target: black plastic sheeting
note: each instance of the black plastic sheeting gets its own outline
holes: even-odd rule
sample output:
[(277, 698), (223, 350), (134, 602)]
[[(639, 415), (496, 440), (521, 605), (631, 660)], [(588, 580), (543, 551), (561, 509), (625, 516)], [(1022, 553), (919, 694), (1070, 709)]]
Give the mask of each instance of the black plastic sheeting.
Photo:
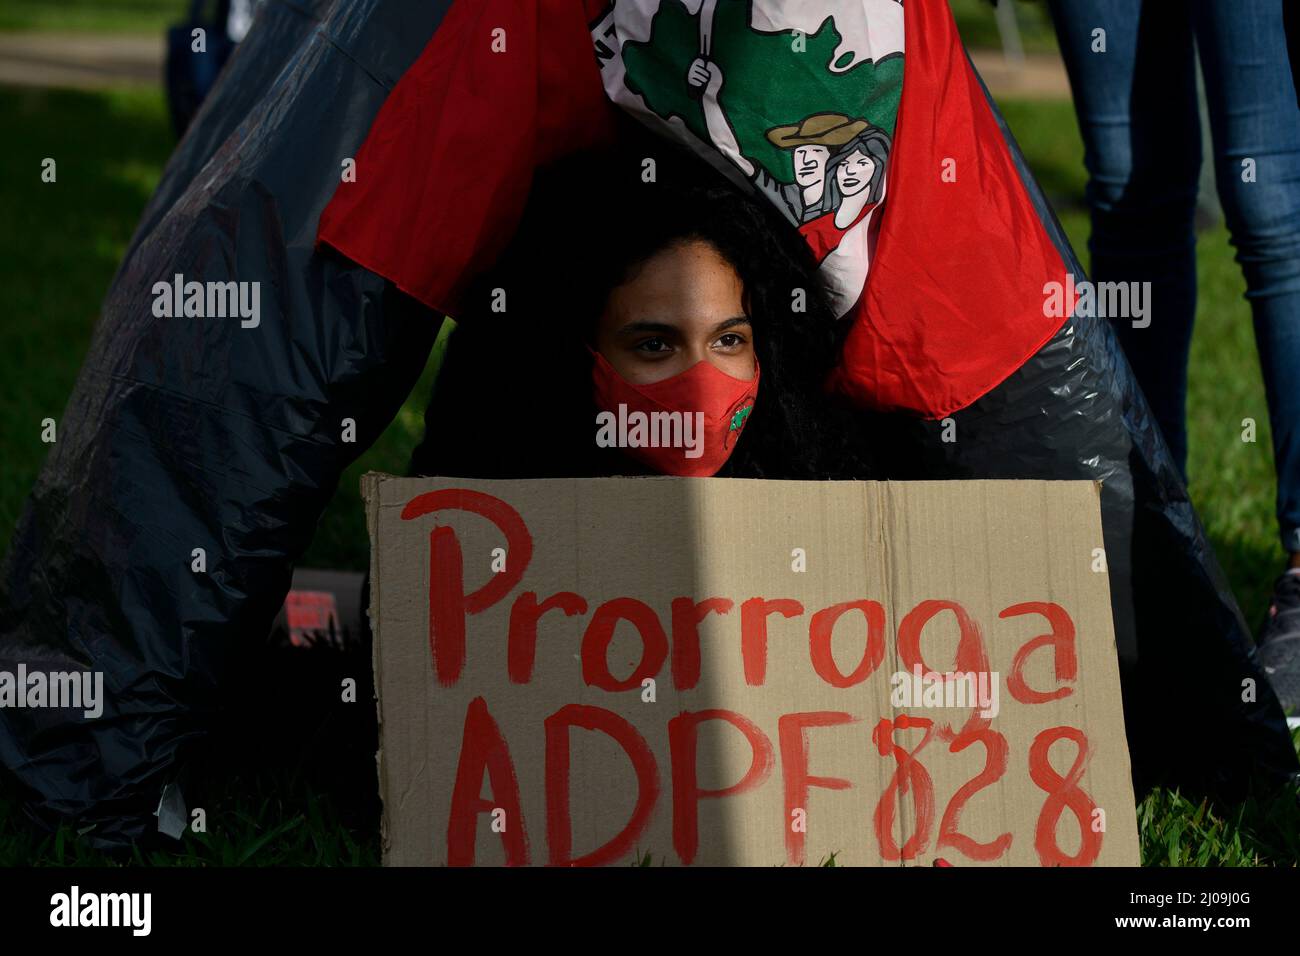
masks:
[[(105, 675), (105, 715), (86, 721), (77, 711), (0, 709), (0, 758), (22, 785), (33, 813), (46, 824), (72, 820), (98, 845), (125, 845), (158, 828), (154, 814), (168, 785), (175, 782), (224, 708), (246, 706), (230, 697), (238, 676), (265, 637), (290, 585), (292, 564), (306, 547), (345, 467), (379, 436), (419, 377), (439, 322), (385, 281), (314, 244), (318, 217), (337, 186), (342, 158), (354, 155), (393, 84), (416, 58), (449, 3), (268, 3), (170, 163), (102, 309), (103, 315), (59, 429), (59, 435), (24, 510), (3, 571), (5, 590), (0, 604), (0, 669), (101, 670)], [(1091, 478), (1103, 481), (1103, 512), (1128, 726), (1140, 786), (1160, 781), (1240, 792), (1254, 770), (1276, 779), (1295, 772), (1297, 762), (1278, 707), (1255, 659), (1244, 623), (1110, 327), (1101, 320), (1073, 319), (1020, 370), (992, 393), (955, 415), (960, 441), (939, 441), (941, 423), (899, 419), (882, 435), (897, 469), (890, 477)], [(152, 285), (177, 274), (199, 280), (261, 282), (260, 325), (244, 329), (237, 318), (179, 322), (153, 316)], [(1066, 259), (1083, 275), (1031, 176), (1023, 174)], [(1258, 682), (1258, 703), (1240, 701), (1240, 677)], [(182, 788), (166, 790), (172, 817), (185, 812)], [(190, 570), (194, 548), (207, 554), (206, 573)], [(356, 442), (341, 441), (344, 419), (355, 419)]]
[[(53, 446), (18, 523), (5, 566), (0, 622), (0, 670), (103, 671), (105, 712), (89, 721), (78, 710), (0, 709), (0, 753), (43, 822), (73, 821), (99, 846), (131, 842), (154, 829), (162, 793), (221, 708), (247, 706), (225, 693), (263, 643), (290, 584), (292, 563), (305, 549), (343, 471), (389, 424), (424, 368), (438, 322), (377, 276), (314, 246), (318, 218), (339, 180), (342, 159), (354, 155), (389, 90), (426, 44), (448, 3), (381, 4), (376, 0), (348, 0), (289, 52), (272, 51), (284, 66), (255, 106), (230, 87), (263, 68), (257, 56), (263, 25), (290, 19), (272, 3), (261, 14), (175, 159), (161, 188), (177, 201), (157, 198), (113, 284)], [(260, 281), (260, 324), (245, 329), (238, 319), (169, 320), (152, 315), (153, 284), (179, 274), (201, 281)], [(207, 573), (190, 570), (196, 547), (206, 550)], [(356, 422), (356, 442), (341, 441), (346, 418)]]
[(221, 81), (204, 100), (165, 168), (158, 186), (142, 214), (125, 261), (170, 209), (216, 152), (251, 114), (259, 101), (273, 86), (293, 55), (319, 26), (337, 0), (275, 0), (261, 3), (254, 27), (237, 47), (223, 70)]

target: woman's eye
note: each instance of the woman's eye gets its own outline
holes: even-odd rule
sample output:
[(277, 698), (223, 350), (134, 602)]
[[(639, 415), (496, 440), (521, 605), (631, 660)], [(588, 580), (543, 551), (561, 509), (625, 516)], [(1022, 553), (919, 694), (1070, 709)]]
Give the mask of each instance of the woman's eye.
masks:
[(664, 339), (660, 338), (652, 338), (641, 342), (635, 347), (639, 350), (653, 353), (657, 353), (669, 351), (670, 347)]
[(726, 333), (719, 338), (715, 344), (720, 347), (726, 349), (738, 348), (744, 345), (745, 341), (744, 337), (736, 333)]

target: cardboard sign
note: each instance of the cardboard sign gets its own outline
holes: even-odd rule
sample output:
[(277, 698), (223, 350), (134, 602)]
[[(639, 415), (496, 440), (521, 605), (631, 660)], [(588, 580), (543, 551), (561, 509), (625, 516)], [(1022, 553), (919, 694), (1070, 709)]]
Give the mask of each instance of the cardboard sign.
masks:
[(563, 865), (651, 863), (737, 865), (866, 864), (955, 865), (1137, 865), (1138, 849), (1096, 484), (1085, 482), (801, 482), (658, 478), (504, 481), (396, 478), (370, 473), (363, 480), (372, 548), (372, 610), (380, 717), (384, 860), (389, 865)]

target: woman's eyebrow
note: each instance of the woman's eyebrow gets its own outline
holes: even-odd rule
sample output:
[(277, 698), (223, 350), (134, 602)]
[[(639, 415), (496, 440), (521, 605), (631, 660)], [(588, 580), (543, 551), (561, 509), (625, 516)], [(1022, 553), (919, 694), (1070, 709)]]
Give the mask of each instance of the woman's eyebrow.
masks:
[(678, 328), (673, 324), (641, 320), (631, 322), (619, 328), (616, 334), (623, 335), (647, 333), (647, 332), (663, 334), (677, 332)]
[(716, 334), (731, 328), (741, 325), (751, 325), (751, 319), (747, 316), (741, 315), (723, 321), (714, 327), (711, 334)]
[[(681, 333), (681, 327), (671, 323), (657, 322), (645, 320), (638, 320), (626, 324), (618, 329), (616, 334), (627, 335), (650, 333), (662, 334)], [(751, 321), (748, 316), (741, 315), (724, 320), (713, 327), (710, 334), (715, 334), (740, 325), (750, 325)]]

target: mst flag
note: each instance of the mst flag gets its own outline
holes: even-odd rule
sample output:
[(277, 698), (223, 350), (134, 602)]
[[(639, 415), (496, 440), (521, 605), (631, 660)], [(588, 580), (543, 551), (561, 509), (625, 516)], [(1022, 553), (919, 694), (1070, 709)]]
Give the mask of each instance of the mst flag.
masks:
[(467, 274), (489, 262), (517, 222), (535, 166), (601, 141), (609, 132), (608, 108), (599, 95), (692, 148), (718, 168), (769, 198), (812, 247), (842, 317), (854, 324), (835, 385), (864, 405), (939, 417), (963, 408), (1001, 382), (1056, 331), (1061, 321), (1043, 313), (1043, 286), (1063, 279), (1065, 268), (1030, 201), (942, 0), (616, 0), (612, 3), (553, 0), (533, 3), (455, 2), (445, 22), (384, 105), (357, 159), (358, 179), (342, 183), (321, 220), (319, 238), (442, 312), (451, 311)]

